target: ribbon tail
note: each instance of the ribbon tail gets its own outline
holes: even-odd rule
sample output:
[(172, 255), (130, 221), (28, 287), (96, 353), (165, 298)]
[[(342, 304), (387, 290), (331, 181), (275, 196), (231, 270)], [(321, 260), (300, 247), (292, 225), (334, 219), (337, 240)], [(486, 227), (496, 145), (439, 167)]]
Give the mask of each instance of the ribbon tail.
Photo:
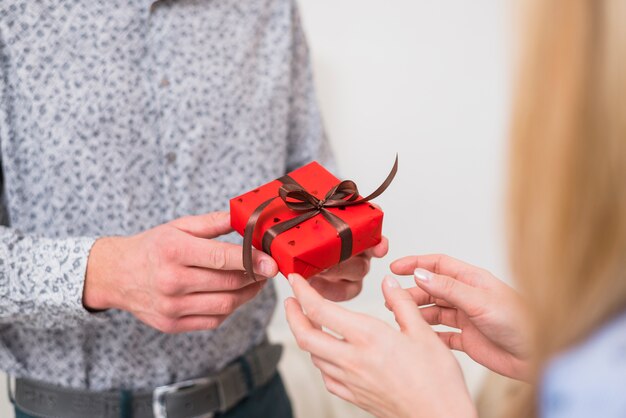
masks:
[(398, 154), (396, 154), (395, 162), (390, 172), (387, 177), (384, 181), (376, 190), (366, 197), (360, 200), (354, 202), (359, 202), (368, 201), (373, 199), (381, 195), (387, 189), (394, 179), (397, 173), (398, 169)]
[(397, 173), (398, 169), (398, 155), (396, 154), (395, 162), (390, 172), (387, 177), (384, 181), (376, 190), (366, 197), (357, 200), (347, 201), (343, 201), (346, 203), (342, 205), (340, 201), (339, 204), (334, 203), (328, 206), (334, 207), (343, 206), (352, 206), (364, 203), (374, 199), (384, 193), (394, 179)]
[(269, 199), (256, 208), (250, 217), (247, 223), (244, 231), (243, 248), (243, 264), (246, 272), (252, 277), (254, 281), (257, 281), (254, 271), (252, 255), (253, 249), (252, 242), (257, 221), (262, 213), (269, 204), (278, 197), (274, 197)]

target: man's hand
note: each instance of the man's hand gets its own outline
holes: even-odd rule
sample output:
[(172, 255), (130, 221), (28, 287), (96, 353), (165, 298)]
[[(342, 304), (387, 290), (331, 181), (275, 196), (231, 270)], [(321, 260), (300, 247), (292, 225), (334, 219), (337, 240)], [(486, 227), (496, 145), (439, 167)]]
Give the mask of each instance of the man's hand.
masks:
[(255, 281), (244, 272), (241, 246), (215, 241), (214, 238), (231, 232), (229, 212), (216, 212), (198, 216), (183, 217), (130, 237), (109, 237), (96, 240), (89, 257), (82, 301), (87, 309), (98, 310), (113, 308), (128, 311), (145, 323), (165, 333), (178, 333), (199, 330), (215, 329), (240, 306), (255, 297), (266, 283), (266, 278), (275, 276), (278, 272), (277, 263), (269, 256), (255, 250), (253, 254), (255, 272), (260, 282)]
[(387, 254), (389, 246), (387, 238), (383, 237), (381, 242), (376, 246), (333, 267), (309, 279), (309, 284), (319, 292), (325, 298), (336, 302), (349, 300), (357, 296), (361, 291), (364, 277), (368, 274), (370, 267), (370, 261), (372, 257), (381, 258)]

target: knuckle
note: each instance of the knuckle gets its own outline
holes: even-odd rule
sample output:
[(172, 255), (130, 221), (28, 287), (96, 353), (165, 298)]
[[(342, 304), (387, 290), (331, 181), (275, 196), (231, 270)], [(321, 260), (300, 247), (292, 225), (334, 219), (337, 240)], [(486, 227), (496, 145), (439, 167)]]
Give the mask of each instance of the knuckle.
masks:
[(222, 318), (216, 317), (207, 317), (206, 319), (204, 328), (210, 330), (214, 330), (218, 328), (223, 322), (224, 321)]
[(233, 296), (227, 295), (223, 295), (217, 303), (216, 310), (218, 314), (229, 314), (233, 312), (237, 308), (238, 304), (237, 303), (237, 299)]
[(211, 212), (207, 214), (207, 220), (210, 225), (216, 225), (223, 221), (224, 217), (224, 213), (222, 212)]
[(303, 334), (296, 337), (296, 342), (298, 346), (301, 350), (308, 351), (310, 351), (311, 343), (310, 337), (306, 334)]
[(451, 279), (443, 279), (441, 283), (441, 287), (442, 293), (446, 295), (453, 295), (457, 287), (456, 281)]
[(160, 248), (160, 254), (162, 258), (168, 261), (175, 261), (180, 259), (182, 254), (181, 248), (173, 243), (167, 242), (162, 242)]
[(157, 307), (157, 311), (166, 318), (173, 319), (177, 318), (179, 313), (179, 305), (174, 299), (167, 297), (159, 299)]
[(180, 281), (176, 274), (170, 273), (164, 273), (157, 277), (155, 286), (158, 292), (164, 295), (168, 296), (172, 296), (178, 293), (180, 289)]
[(222, 246), (217, 245), (213, 247), (210, 250), (207, 255), (208, 261), (214, 269), (223, 269), (226, 267), (228, 259), (227, 253)]
[(181, 247), (176, 236), (174, 229), (166, 225), (154, 229), (151, 239), (153, 250), (157, 257), (170, 261), (179, 259), (181, 254)]
[(178, 331), (177, 325), (177, 321), (173, 319), (169, 318), (161, 318), (156, 325), (156, 328), (160, 331), (167, 334), (176, 334)]
[(439, 275), (441, 271), (442, 271), (441, 266), (446, 263), (449, 262), (450, 258), (447, 254), (439, 253), (434, 255), (434, 260), (435, 258), (433, 272)]
[(234, 272), (230, 272), (224, 276), (223, 281), (223, 288), (230, 290), (238, 289), (242, 287), (243, 280), (243, 276), (239, 273)]

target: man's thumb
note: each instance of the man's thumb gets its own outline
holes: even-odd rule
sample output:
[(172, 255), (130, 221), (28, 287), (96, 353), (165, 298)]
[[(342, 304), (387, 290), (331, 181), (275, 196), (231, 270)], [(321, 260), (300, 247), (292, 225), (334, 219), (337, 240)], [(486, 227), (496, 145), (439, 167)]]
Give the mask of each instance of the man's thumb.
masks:
[(212, 212), (206, 214), (194, 216), (188, 216), (176, 219), (170, 222), (175, 228), (179, 229), (199, 238), (214, 238), (232, 232), (232, 228), (230, 224), (230, 212)]

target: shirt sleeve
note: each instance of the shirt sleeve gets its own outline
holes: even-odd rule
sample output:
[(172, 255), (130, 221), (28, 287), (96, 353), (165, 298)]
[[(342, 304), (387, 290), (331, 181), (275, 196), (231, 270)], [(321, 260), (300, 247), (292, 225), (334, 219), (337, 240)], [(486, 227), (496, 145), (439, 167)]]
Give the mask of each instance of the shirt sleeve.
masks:
[(82, 299), (88, 256), (95, 239), (90, 237), (82, 237), (59, 239), (53, 239), (25, 234), (8, 227), (0, 227), (0, 323), (8, 323), (32, 328), (57, 329), (72, 327), (86, 321), (93, 320), (99, 316), (91, 313), (83, 306)]
[[(0, 251), (0, 325), (8, 324), (39, 329), (57, 329), (75, 326), (82, 322), (99, 318), (100, 314), (92, 314), (83, 307), (82, 300), (83, 286), (89, 252), (95, 240), (95, 237), (82, 237), (55, 239), (26, 234), (11, 228), (5, 202), (4, 189), (4, 180), (0, 171)], [(7, 113), (1, 99), (7, 94), (4, 73), (5, 57), (0, 36), (0, 142), (4, 142), (11, 134), (7, 120)]]
[(551, 361), (543, 377), (540, 396), (541, 418), (577, 418), (598, 417), (609, 418), (626, 417), (626, 346), (626, 314), (601, 330), (581, 345)]
[(335, 163), (332, 153), (324, 128), (315, 90), (311, 61), (308, 46), (303, 29), (299, 11), (295, 1), (293, 1), (292, 18), (292, 59), (290, 87), (288, 141), (288, 152), (287, 169), (291, 171), (311, 161), (316, 160), (331, 170), (335, 170)]

